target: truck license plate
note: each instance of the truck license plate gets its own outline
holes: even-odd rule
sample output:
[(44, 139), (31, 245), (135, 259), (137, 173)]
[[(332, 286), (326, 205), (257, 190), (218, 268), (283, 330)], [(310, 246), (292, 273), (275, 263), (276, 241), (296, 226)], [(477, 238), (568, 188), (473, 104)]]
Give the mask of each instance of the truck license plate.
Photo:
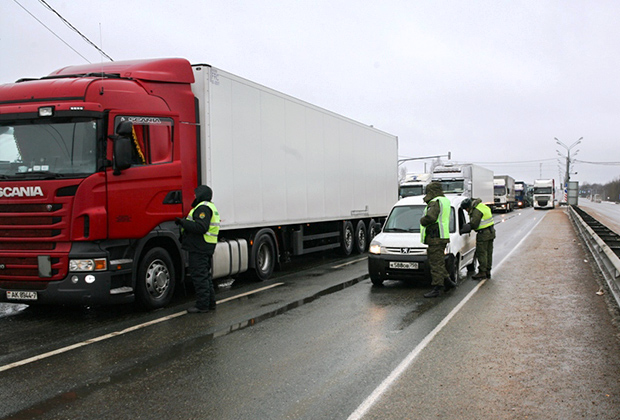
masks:
[(415, 270), (418, 269), (418, 263), (416, 262), (389, 262), (389, 267), (393, 269), (411, 269)]
[(37, 300), (38, 296), (36, 291), (7, 291), (7, 299), (12, 300)]

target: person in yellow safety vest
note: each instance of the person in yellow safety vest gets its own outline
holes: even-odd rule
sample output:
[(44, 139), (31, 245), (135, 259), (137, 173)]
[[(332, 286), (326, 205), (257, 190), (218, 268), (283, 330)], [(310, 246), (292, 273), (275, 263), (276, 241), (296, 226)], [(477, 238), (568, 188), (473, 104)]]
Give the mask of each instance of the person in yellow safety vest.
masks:
[(480, 199), (474, 198), (473, 200), (468, 198), (461, 203), (461, 207), (469, 212), (470, 222), (462, 227), (460, 234), (468, 233), (473, 229), (476, 233), (476, 258), (479, 264), (478, 273), (472, 276), (472, 279), (478, 280), (491, 279), (492, 258), (493, 250), (493, 242), (496, 237), (492, 212), (488, 206), (482, 203)]
[(186, 218), (176, 218), (175, 223), (181, 226), (181, 234), (182, 248), (188, 251), (189, 257), (189, 268), (196, 294), (196, 305), (187, 310), (188, 313), (202, 313), (214, 310), (216, 306), (215, 293), (212, 276), (212, 259), (218, 239), (220, 224), (220, 217), (216, 207), (211, 201), (213, 193), (210, 187), (202, 185), (195, 189), (195, 199), (192, 204), (193, 208), (189, 212)]
[(449, 224), (451, 207), (450, 201), (445, 197), (440, 183), (436, 182), (431, 182), (426, 188), (426, 193), (424, 200), (427, 204), (423, 216), (420, 220), (420, 231), (422, 243), (427, 244), (427, 256), (430, 267), (433, 289), (423, 296), (427, 298), (434, 298), (440, 295), (442, 290), (447, 291), (456, 285), (454, 285), (446, 268), (445, 261), (445, 249), (450, 240)]

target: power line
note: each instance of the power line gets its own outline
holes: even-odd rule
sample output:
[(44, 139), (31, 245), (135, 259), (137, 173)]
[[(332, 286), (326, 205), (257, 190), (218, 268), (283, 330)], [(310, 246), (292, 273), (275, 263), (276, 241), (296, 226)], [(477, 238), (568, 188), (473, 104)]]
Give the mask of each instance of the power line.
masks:
[(46, 25), (30, 12), (16, 0), (12, 0), (30, 15), (38, 22), (55, 36), (66, 45), (82, 58), (89, 63), (91, 63), (88, 59), (81, 54), (79, 52), (66, 42), (52, 30), (48, 27)]
[(92, 46), (103, 55), (111, 61), (115, 61), (111, 57), (104, 52), (104, 51), (91, 41), (76, 28), (70, 23), (59, 13), (55, 10), (44, 0), (39, 0), (40, 4), (41, 3), (51, 11), (57, 15), (68, 27), (77, 33), (88, 43)]
[(583, 163), (588, 164), (599, 165), (618, 166), (620, 166), (620, 162), (592, 162), (574, 159), (573, 162)]
[(557, 159), (555, 158), (552, 158), (548, 159), (541, 159), (535, 160), (521, 161), (517, 161), (495, 162), (475, 162), (475, 163), (483, 165), (502, 165), (511, 164), (540, 163), (548, 161), (554, 161)]

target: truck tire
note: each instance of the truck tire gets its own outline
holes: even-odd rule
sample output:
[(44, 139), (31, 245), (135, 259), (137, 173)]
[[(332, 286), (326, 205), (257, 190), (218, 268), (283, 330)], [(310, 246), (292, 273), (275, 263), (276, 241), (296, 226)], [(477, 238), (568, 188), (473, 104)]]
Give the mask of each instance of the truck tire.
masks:
[(255, 280), (262, 281), (269, 279), (274, 271), (276, 262), (276, 249), (272, 237), (267, 233), (263, 233), (255, 239), (252, 247), (252, 251), (254, 264), (254, 270), (252, 274)]
[(140, 305), (149, 310), (160, 308), (166, 306), (172, 299), (175, 287), (175, 271), (173, 263), (168, 253), (164, 248), (156, 247), (149, 250), (142, 258), (139, 264), (136, 282), (136, 297)]
[(355, 236), (354, 251), (359, 254), (364, 253), (367, 249), (368, 246), (366, 226), (363, 220), (359, 220), (357, 224), (355, 230)]
[(353, 228), (353, 224), (349, 221), (345, 221), (343, 226), (341, 234), (341, 243), (340, 252), (345, 256), (349, 256), (353, 251), (355, 240), (355, 236)]
[(368, 244), (370, 244), (374, 238), (379, 232), (381, 227), (374, 219), (369, 220), (368, 231)]

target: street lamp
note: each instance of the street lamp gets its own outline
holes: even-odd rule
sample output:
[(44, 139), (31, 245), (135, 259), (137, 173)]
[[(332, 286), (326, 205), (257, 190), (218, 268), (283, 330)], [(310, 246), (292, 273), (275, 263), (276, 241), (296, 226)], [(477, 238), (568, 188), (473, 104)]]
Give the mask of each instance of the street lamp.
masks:
[[(575, 142), (569, 146), (568, 146), (562, 142), (556, 137), (553, 138), (555, 139), (557, 144), (565, 148), (567, 152), (566, 161), (565, 187), (566, 188), (568, 187), (568, 183), (570, 180), (570, 167), (571, 161), (570, 152), (572, 148), (573, 148), (580, 143), (583, 138), (584, 137), (581, 137)], [(556, 152), (561, 155), (559, 151), (557, 149)], [(578, 150), (575, 154), (579, 152), (579, 150)]]

